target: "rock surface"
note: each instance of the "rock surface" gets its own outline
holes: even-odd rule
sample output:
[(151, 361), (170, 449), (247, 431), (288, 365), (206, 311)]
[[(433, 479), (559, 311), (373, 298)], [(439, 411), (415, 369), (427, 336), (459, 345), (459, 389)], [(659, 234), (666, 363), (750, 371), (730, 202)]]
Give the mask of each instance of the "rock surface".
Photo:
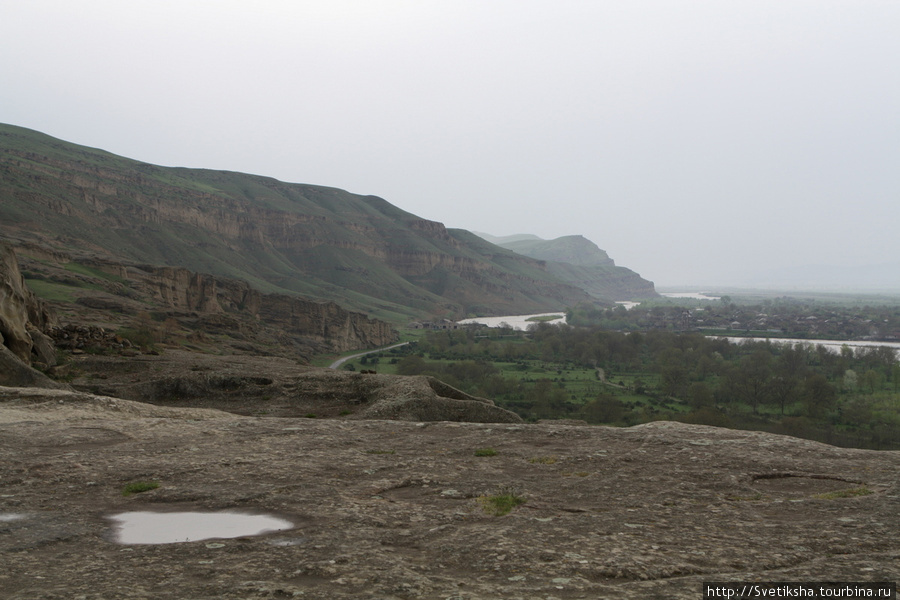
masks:
[(0, 342), (21, 360), (30, 366), (35, 343), (33, 335), (40, 336), (40, 330), (54, 324), (54, 316), (38, 298), (26, 286), (18, 265), (16, 255), (8, 245), (0, 243)]
[(0, 386), (31, 386), (56, 389), (69, 389), (67, 385), (54, 381), (42, 373), (30, 367), (4, 346), (0, 343)]
[(32, 363), (48, 367), (56, 364), (56, 351), (51, 339), (41, 331), (52, 326), (55, 322), (54, 314), (29, 290), (19, 269), (16, 255), (9, 246), (0, 243), (0, 386), (37, 386), (51, 388), (68, 388), (63, 384), (57, 383), (31, 367)]
[[(719, 580), (794, 581), (898, 581), (900, 572), (900, 453), (842, 449), (783, 436), (662, 422), (627, 429), (542, 423), (534, 425), (247, 417), (211, 410), (152, 406), (120, 399), (58, 391), (0, 388), (0, 597), (7, 599), (254, 599), (258, 598), (375, 599), (700, 598), (701, 582)], [(229, 510), (271, 514), (290, 520), (296, 528), (261, 536), (155, 545), (118, 545), (109, 515), (132, 510)], [(515, 494), (526, 500), (503, 517), (488, 513), (486, 496)], [(123, 486), (138, 479), (159, 482), (158, 489), (123, 497)]]
[(73, 385), (77, 390), (160, 405), (217, 408), (248, 416), (261, 415), (284, 417), (336, 417), (425, 421), (522, 422), (516, 414), (497, 406), (490, 400), (469, 395), (431, 377), (356, 373), (302, 366), (291, 360), (275, 357), (211, 356), (176, 350), (168, 350), (161, 355), (145, 355), (130, 357), (85, 355), (73, 358), (67, 367)]

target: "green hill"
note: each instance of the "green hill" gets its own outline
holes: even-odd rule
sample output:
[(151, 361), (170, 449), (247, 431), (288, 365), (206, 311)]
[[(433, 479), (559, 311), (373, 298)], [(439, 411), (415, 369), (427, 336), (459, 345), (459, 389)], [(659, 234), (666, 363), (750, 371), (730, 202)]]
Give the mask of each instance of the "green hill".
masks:
[(410, 318), (441, 316), (460, 317), (469, 314), (517, 314), (559, 309), (590, 299), (583, 289), (561, 280), (546, 263), (497, 247), (464, 230), (454, 230), (402, 210), (377, 197), (359, 195), (328, 187), (282, 182), (271, 178), (224, 171), (160, 167), (63, 141), (23, 128), (0, 124), (0, 236), (14, 244), (30, 244), (71, 254), (133, 263), (183, 267), (198, 272), (245, 280), (260, 291), (289, 293), (322, 300), (332, 300), (348, 308), (399, 323)]
[(632, 300), (657, 296), (652, 282), (642, 279), (637, 273), (626, 268), (617, 266), (607, 253), (594, 243), (580, 235), (565, 236), (551, 240), (545, 240), (530, 234), (521, 234), (504, 237), (496, 237), (481, 233), (477, 234), (490, 242), (528, 257), (546, 262), (547, 271), (563, 281), (585, 290), (595, 298), (603, 300)]

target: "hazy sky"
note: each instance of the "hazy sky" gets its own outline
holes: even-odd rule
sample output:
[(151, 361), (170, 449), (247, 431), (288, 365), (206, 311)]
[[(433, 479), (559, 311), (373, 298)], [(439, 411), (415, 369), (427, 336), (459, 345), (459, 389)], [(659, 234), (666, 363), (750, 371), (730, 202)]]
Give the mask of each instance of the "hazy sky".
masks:
[(501, 235), (532, 233), (547, 238), (579, 233), (594, 241), (617, 261), (661, 285), (728, 282), (759, 270), (819, 264), (849, 266), (900, 263), (900, 1), (759, 0), (582, 0), (321, 0), (245, 1), (0, 0), (0, 120), (150, 163), (243, 171), (381, 196), (401, 208), (449, 226)]

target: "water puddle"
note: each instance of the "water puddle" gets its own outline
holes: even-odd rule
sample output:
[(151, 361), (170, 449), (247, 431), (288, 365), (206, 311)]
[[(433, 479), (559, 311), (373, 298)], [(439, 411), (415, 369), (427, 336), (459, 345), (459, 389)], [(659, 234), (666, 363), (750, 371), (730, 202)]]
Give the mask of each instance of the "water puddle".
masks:
[(125, 544), (162, 544), (192, 542), (210, 539), (219, 539), (252, 536), (294, 528), (293, 522), (266, 515), (255, 515), (232, 512), (161, 512), (138, 511), (118, 514), (108, 517), (116, 523), (114, 542)]
[(0, 513), (0, 522), (10, 522), (26, 518), (24, 514), (14, 513)]

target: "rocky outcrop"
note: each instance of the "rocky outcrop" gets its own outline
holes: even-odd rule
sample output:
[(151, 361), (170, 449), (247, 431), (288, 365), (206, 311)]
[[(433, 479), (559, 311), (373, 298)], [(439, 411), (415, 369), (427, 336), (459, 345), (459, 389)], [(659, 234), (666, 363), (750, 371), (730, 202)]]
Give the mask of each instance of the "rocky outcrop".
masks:
[[(156, 300), (175, 310), (215, 313), (223, 312), (223, 308), (219, 301), (219, 295), (216, 277), (194, 272), (183, 268), (143, 265), (130, 270), (129, 275), (141, 280)], [(250, 286), (246, 285), (246, 293), (251, 293)]]
[[(421, 422), (244, 417), (208, 410), (151, 406), (94, 395), (0, 389), (0, 557), (0, 596), (14, 600), (41, 598), (185, 598), (237, 600), (300, 598), (315, 600), (560, 599), (699, 600), (703, 581), (894, 582), (900, 575), (900, 463), (897, 453), (846, 449), (773, 434), (661, 422), (630, 428), (554, 424)], [(289, 521), (292, 528), (257, 536), (185, 540), (184, 531), (170, 531), (173, 543), (116, 545), (117, 527), (108, 517), (123, 512), (178, 510), (274, 514)], [(152, 481), (158, 488), (125, 497), (122, 488), (132, 481)]]
[[(149, 265), (129, 265), (95, 257), (74, 257), (60, 253), (42, 253), (31, 244), (25, 247), (27, 254), (43, 256), (43, 269), (49, 263), (55, 263), (79, 286), (76, 304), (100, 313), (111, 312), (133, 315), (154, 310), (191, 319), (203, 329), (220, 333), (231, 333), (244, 329), (267, 327), (291, 338), (302, 339), (305, 346), (335, 352), (388, 345), (396, 340), (397, 333), (390, 324), (347, 310), (332, 302), (320, 302), (283, 294), (264, 294), (243, 281), (194, 272), (184, 268)], [(68, 349), (80, 349), (88, 345), (101, 351), (122, 343), (122, 339), (110, 341), (102, 338), (113, 334), (69, 330), (53, 332), (53, 336)], [(77, 273), (87, 267), (101, 276), (94, 277)]]
[(343, 404), (345, 409), (353, 409), (351, 418), (415, 421), (448, 421), (515, 423), (523, 422), (518, 415), (495, 405), (492, 401), (467, 394), (431, 377), (421, 376), (408, 377), (389, 375), (350, 373), (327, 370), (315, 370), (298, 377), (293, 381), (295, 397), (308, 405), (322, 407), (334, 403)]
[(211, 314), (237, 313), (257, 319), (290, 335), (302, 337), (324, 345), (337, 352), (362, 348), (373, 348), (390, 344), (397, 340), (397, 332), (386, 322), (369, 318), (364, 314), (345, 310), (334, 302), (318, 302), (282, 294), (263, 294), (245, 282), (192, 272), (186, 269), (143, 265), (128, 270), (128, 276), (143, 283), (157, 299), (173, 310)]
[(62, 389), (72, 389), (67, 385), (53, 381), (49, 377), (29, 366), (5, 346), (0, 345), (0, 386), (53, 388)]
[(282, 328), (287, 333), (310, 338), (328, 345), (338, 352), (362, 348), (374, 348), (390, 344), (398, 339), (398, 335), (391, 325), (383, 321), (372, 319), (361, 313), (347, 311), (332, 302), (312, 302), (289, 296), (275, 294), (262, 296), (258, 315), (265, 322)]
[(394, 375), (351, 372), (301, 366), (294, 360), (276, 357), (198, 355), (181, 350), (168, 350), (158, 355), (143, 355), (127, 359), (112, 353), (75, 356), (71, 364), (79, 375), (71, 382), (76, 389), (138, 401), (171, 406), (217, 408), (243, 415), (266, 415), (283, 417), (314, 416), (322, 418), (519, 423), (522, 418), (496, 405), (490, 400), (470, 395), (433, 378), (424, 376), (406, 377)]
[(14, 251), (4, 244), (0, 244), (0, 385), (13, 386), (68, 387), (53, 381), (30, 366), (34, 364), (48, 367), (56, 364), (56, 350), (51, 340), (41, 329), (50, 327), (55, 321), (54, 314), (25, 286)]
[(22, 361), (29, 365), (34, 361), (50, 364), (55, 360), (52, 348), (42, 331), (55, 324), (55, 317), (46, 305), (38, 299), (26, 286), (15, 254), (9, 246), (0, 243), (0, 342)]

